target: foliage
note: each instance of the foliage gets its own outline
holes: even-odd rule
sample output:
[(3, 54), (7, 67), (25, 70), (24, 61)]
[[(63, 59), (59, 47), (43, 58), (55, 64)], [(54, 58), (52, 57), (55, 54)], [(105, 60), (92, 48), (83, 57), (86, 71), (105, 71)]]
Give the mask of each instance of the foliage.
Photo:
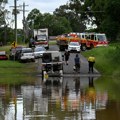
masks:
[(95, 63), (96, 68), (104, 75), (107, 76), (115, 77), (113, 76), (119, 77), (120, 73), (119, 68), (120, 70), (120, 65), (119, 67), (120, 62), (119, 61), (120, 57), (119, 53), (120, 49), (119, 44), (118, 45), (114, 44), (112, 44), (106, 47), (101, 47), (90, 50), (83, 53), (81, 53), (87, 57), (91, 54), (95, 54), (94, 55), (96, 59), (96, 65)]
[(6, 60), (8, 61), (0, 61), (0, 67), (1, 65), (0, 69), (0, 73), (1, 77), (0, 84), (6, 84), (13, 85), (17, 85), (25, 83), (29, 83), (34, 81), (34, 77), (31, 76), (34, 74), (35, 74), (35, 66), (32, 66), (32, 64), (28, 65), (30, 64), (23, 64), (16, 61), (12, 61)]
[[(56, 35), (64, 33), (73, 31), (76, 32), (85, 32), (88, 25), (91, 25), (94, 29), (93, 29), (89, 31), (102, 32), (106, 33), (108, 38), (113, 41), (118, 40), (120, 40), (120, 12), (118, 12), (120, 8), (120, 0), (112, 0), (114, 1), (108, 0), (69, 0), (65, 5), (61, 5), (58, 9), (57, 7), (53, 13), (54, 14), (46, 13), (42, 14), (38, 9), (34, 9), (28, 14), (26, 24), (28, 25), (25, 25), (31, 29), (31, 30), (35, 29), (44, 28), (48, 28), (49, 30), (49, 35)], [(1, 14), (0, 21), (0, 26), (2, 26), (0, 29), (0, 41), (3, 41), (5, 45), (8, 41), (9, 42), (13, 41), (14, 37), (14, 31), (6, 26), (5, 17), (4, 15), (5, 9), (0, 9), (0, 16)], [(29, 37), (31, 37), (32, 34), (33, 36), (33, 31), (31, 31), (27, 33), (29, 33)], [(22, 41), (23, 37), (23, 36), (18, 37), (18, 41)], [(2, 0), (0, 4), (2, 5), (3, 1), (5, 5), (7, 2), (6, 0)], [(94, 27), (96, 24), (97, 28), (96, 29)], [(21, 35), (21, 31), (17, 33), (19, 34), (20, 33)], [(3, 26), (4, 24), (4, 28), (2, 28)]]
[(120, 17), (120, 13), (116, 12), (119, 11), (120, 7), (120, 1), (118, 0), (110, 1), (112, 0), (85, 0), (85, 2), (83, 6), (82, 7), (83, 11), (87, 11), (84, 13), (82, 13), (82, 15), (88, 22), (92, 22), (92, 24), (96, 24), (97, 26), (98, 31), (103, 32), (105, 32), (107, 34), (108, 38), (109, 38), (114, 41), (118, 37), (120, 29), (120, 23), (119, 21)]
[(49, 35), (56, 35), (61, 34), (66, 32), (70, 32), (71, 30), (71, 29), (70, 25), (67, 19), (63, 17), (57, 17), (54, 15), (49, 14), (51, 13), (43, 13), (45, 14), (40, 13), (40, 11), (36, 9), (34, 9), (28, 14), (27, 21), (29, 21), (29, 26), (32, 30), (33, 29), (48, 28), (49, 30)]
[[(81, 32), (85, 31), (85, 27), (81, 26), (84, 25), (91, 25), (93, 28), (93, 26), (97, 26), (97, 28), (96, 29), (92, 29), (92, 31), (98, 32), (102, 32), (106, 33), (107, 37), (111, 40), (113, 41), (119, 38), (120, 38), (120, 13), (118, 13), (118, 12), (120, 8), (120, 1), (118, 0), (110, 1), (112, 0), (69, 0), (69, 2), (65, 5), (63, 5), (58, 8), (54, 11), (54, 14), (57, 16), (65, 16), (70, 22), (71, 27), (74, 32), (78, 31)], [(68, 19), (69, 18), (71, 19)]]
[(84, 29), (86, 29), (84, 20), (82, 20), (79, 12), (81, 8), (81, 0), (75, 0), (74, 2), (72, 1), (68, 3), (70, 4), (60, 6), (59, 8), (55, 9), (54, 14), (55, 15), (58, 17), (61, 16), (61, 17), (64, 16), (70, 23), (71, 29), (72, 27), (72, 31), (77, 32), (82, 32), (86, 30)]

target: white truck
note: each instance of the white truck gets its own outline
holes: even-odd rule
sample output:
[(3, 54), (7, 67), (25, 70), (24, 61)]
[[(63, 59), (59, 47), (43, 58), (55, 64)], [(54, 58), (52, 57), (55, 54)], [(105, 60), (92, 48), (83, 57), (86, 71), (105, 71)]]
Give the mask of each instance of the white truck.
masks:
[(49, 49), (49, 45), (48, 32), (48, 28), (45, 28), (41, 29), (34, 29), (34, 34), (35, 42), (35, 46), (42, 46), (46, 48), (47, 49)]

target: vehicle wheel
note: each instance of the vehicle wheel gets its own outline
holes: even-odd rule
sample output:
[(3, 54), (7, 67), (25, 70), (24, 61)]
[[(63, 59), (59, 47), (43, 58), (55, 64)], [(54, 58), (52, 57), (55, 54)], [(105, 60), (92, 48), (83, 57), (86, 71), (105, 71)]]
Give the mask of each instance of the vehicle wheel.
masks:
[(90, 44), (90, 49), (94, 48), (93, 44)]
[(35, 62), (35, 59), (32, 59), (32, 62)]
[(48, 50), (49, 48), (49, 46), (45, 48)]
[(86, 51), (87, 48), (86, 45), (82, 45), (81, 48), (82, 51)]

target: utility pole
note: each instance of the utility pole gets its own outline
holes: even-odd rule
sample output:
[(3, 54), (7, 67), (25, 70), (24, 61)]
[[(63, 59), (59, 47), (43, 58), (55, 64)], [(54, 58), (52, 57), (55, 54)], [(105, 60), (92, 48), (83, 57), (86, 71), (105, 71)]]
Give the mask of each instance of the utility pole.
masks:
[(26, 6), (29, 6), (24, 4), (26, 3), (23, 2), (23, 38), (25, 43), (26, 35), (26, 27), (25, 29), (26, 25), (25, 14), (25, 12), (27, 12), (25, 9)]
[(16, 0), (14, 0), (14, 11), (15, 23), (15, 40), (17, 44), (17, 4)]
[[(24, 2), (23, 5), (21, 5), (17, 6), (17, 2), (16, 1), (18, 0), (14, 0), (14, 6), (10, 6), (14, 8), (13, 11), (15, 22), (15, 41), (17, 44), (17, 14), (21, 11), (23, 11), (23, 30), (24, 42), (25, 40), (25, 24), (26, 26), (25, 19), (25, 11), (26, 13), (25, 6), (28, 6), (26, 5), (25, 4)], [(23, 9), (21, 10), (16, 8), (23, 6)]]

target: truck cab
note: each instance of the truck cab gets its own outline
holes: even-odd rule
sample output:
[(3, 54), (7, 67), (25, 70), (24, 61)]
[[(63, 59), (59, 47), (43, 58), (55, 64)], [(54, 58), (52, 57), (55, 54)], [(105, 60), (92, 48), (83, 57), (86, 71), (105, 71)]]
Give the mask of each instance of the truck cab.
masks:
[(35, 43), (35, 47), (38, 46), (42, 46), (46, 48), (47, 49), (49, 49), (49, 43), (48, 32), (48, 28), (44, 28), (42, 29), (34, 29), (34, 33)]
[(49, 49), (49, 43), (48, 39), (46, 35), (36, 35), (35, 40), (35, 46), (42, 46), (46, 48), (47, 49)]

